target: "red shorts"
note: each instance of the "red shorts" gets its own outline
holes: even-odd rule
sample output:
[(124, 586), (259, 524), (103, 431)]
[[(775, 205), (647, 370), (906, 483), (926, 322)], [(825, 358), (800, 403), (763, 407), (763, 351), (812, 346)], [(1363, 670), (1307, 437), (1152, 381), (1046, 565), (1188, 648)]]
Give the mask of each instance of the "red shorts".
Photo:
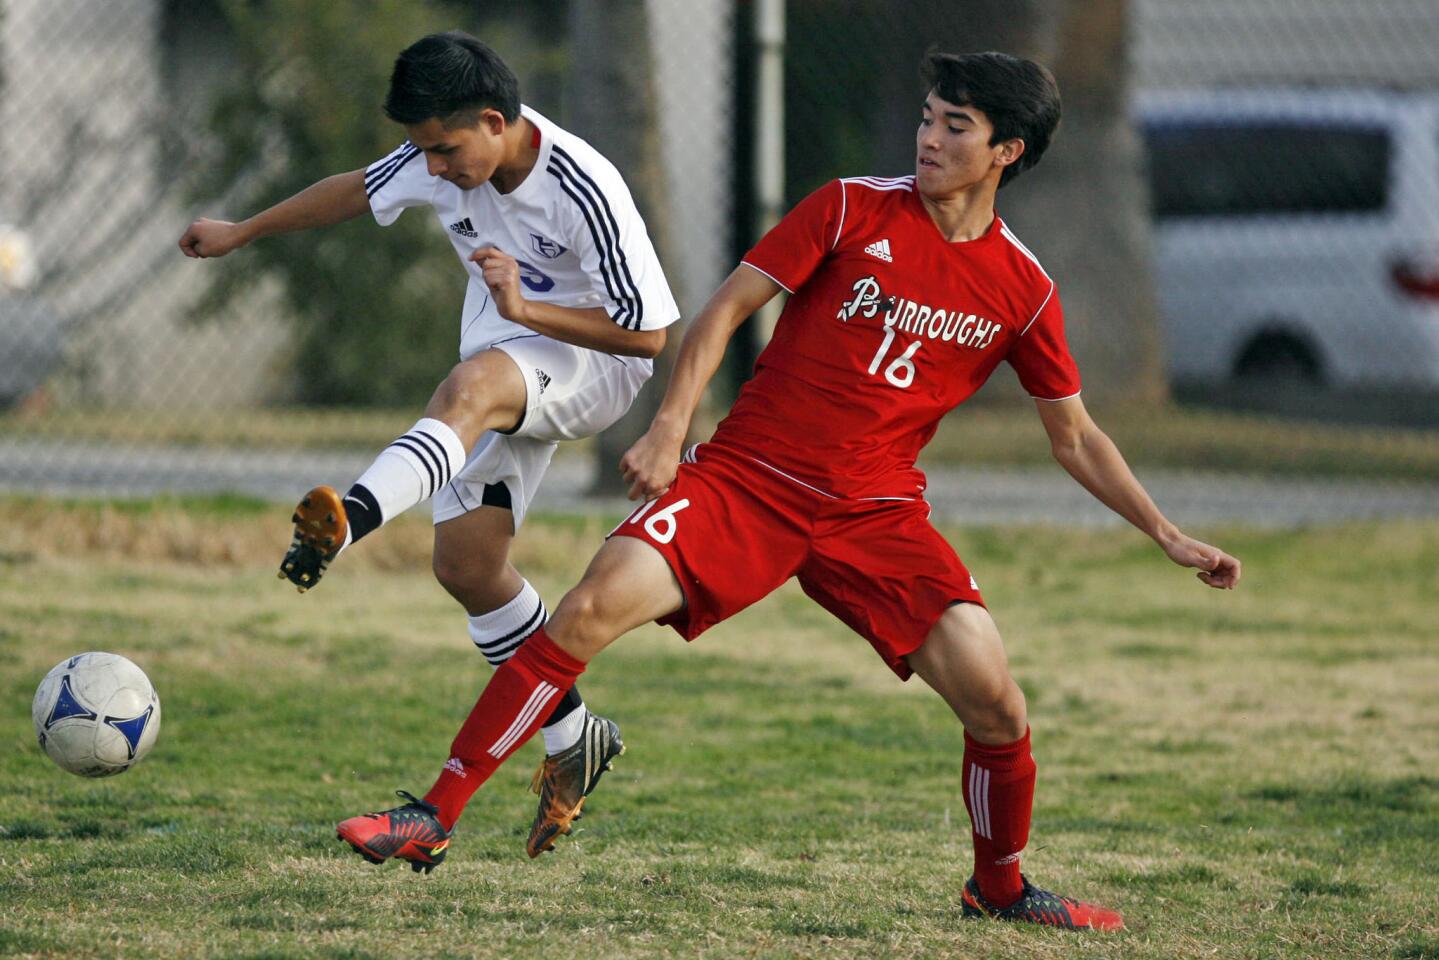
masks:
[(665, 557), (685, 593), (685, 608), (660, 620), (689, 640), (768, 595), (793, 575), (806, 594), (867, 640), (897, 675), (906, 680), (912, 673), (904, 657), (919, 648), (943, 612), (956, 601), (983, 604), (977, 585), (957, 555), (929, 522), (929, 506), (924, 500), (859, 500), (836, 497), (799, 482), (752, 458), (714, 445), (703, 445), (679, 467), (677, 478), (664, 495), (639, 507), (610, 534), (647, 541)]

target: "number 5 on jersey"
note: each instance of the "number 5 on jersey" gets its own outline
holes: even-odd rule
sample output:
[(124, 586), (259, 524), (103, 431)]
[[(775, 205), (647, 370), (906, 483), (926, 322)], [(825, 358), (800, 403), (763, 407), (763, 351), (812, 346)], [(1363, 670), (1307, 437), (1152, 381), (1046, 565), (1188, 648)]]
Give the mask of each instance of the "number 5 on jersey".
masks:
[(677, 532), (676, 515), (691, 504), (688, 499), (681, 499), (645, 519), (648, 513), (659, 500), (652, 500), (641, 507), (626, 522), (633, 525), (644, 519), (644, 530), (656, 542), (663, 545), (671, 542)]

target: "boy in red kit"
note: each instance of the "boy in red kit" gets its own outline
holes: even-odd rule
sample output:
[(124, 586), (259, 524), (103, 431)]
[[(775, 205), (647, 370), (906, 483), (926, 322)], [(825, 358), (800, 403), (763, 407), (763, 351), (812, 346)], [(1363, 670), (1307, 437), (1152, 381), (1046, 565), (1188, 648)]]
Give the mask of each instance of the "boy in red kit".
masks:
[[(922, 108), (914, 177), (835, 180), (805, 199), (746, 256), (687, 332), (663, 405), (650, 428), (621, 461), (632, 496), (649, 500), (618, 527), (546, 626), (497, 672), (452, 745), (452, 755), (426, 799), (340, 823), (339, 834), (372, 861), (397, 856), (427, 870), (442, 859), (454, 823), (475, 789), (536, 729), (550, 702), (570, 687), (592, 657), (628, 630), (655, 619), (691, 639), (796, 577), (807, 594), (864, 637), (903, 680), (916, 673), (946, 701), (964, 725), (963, 788), (975, 850), (974, 873), (959, 892), (964, 914), (1078, 929), (1121, 929), (1118, 912), (1037, 889), (1020, 874), (1019, 855), (1027, 843), (1035, 776), (1024, 697), (1009, 673), (1003, 644), (970, 572), (928, 521), (924, 476), (913, 464), (944, 414), (979, 389), (1001, 361), (1008, 361), (1035, 401), (1058, 461), (1091, 493), (1156, 541), (1167, 556), (1213, 588), (1230, 589), (1240, 581), (1240, 561), (1179, 531), (1162, 515), (1079, 400), (1080, 380), (1066, 343), (1056, 285), (993, 210), (997, 188), (1040, 160), (1059, 118), (1058, 88), (1044, 67), (1001, 54), (932, 55), (923, 64), (930, 90)], [(783, 288), (792, 294), (752, 378), (711, 440), (680, 455), (690, 418), (735, 328)]]

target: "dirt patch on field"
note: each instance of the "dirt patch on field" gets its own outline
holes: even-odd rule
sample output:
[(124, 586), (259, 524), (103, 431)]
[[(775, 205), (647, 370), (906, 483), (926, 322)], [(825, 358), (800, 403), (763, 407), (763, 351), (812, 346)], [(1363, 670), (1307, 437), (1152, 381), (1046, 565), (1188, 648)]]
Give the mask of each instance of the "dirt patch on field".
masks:
[[(292, 532), (285, 509), (229, 515), (158, 501), (142, 505), (99, 503), (58, 503), (43, 501), (0, 502), (0, 550), (12, 561), (33, 557), (79, 557), (242, 567), (280, 561)], [(357, 563), (381, 567), (411, 566), (430, 557), (431, 531), (429, 524), (402, 517), (376, 539), (375, 550), (357, 551)]]
[[(286, 508), (270, 505), (155, 500), (139, 502), (86, 502), (28, 499), (0, 501), (0, 564), (44, 558), (78, 558), (243, 568), (278, 564), (293, 534)], [(514, 562), (535, 574), (575, 578), (602, 543), (609, 526), (598, 517), (552, 523), (535, 522), (525, 527), (512, 552)], [(400, 517), (366, 539), (362, 549), (345, 552), (345, 565), (356, 569), (411, 570), (429, 565), (434, 528), (425, 514), (416, 512)]]

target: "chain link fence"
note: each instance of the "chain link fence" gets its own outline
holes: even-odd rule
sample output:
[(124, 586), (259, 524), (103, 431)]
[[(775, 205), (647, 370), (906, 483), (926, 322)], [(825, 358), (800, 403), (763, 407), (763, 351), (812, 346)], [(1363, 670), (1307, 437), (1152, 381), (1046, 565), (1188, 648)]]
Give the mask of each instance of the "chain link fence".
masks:
[[(175, 242), (194, 216), (240, 219), (329, 174), (372, 163), (404, 136), (378, 110), (394, 54), (422, 33), (459, 27), (487, 39), (517, 71), (525, 100), (614, 159), (636, 193), (685, 316), (693, 316), (753, 239), (761, 221), (754, 169), (760, 95), (755, 25), (766, 3), (725, 0), (540, 0), (512, 4), (385, 0), (0, 0), (0, 491), (102, 494), (237, 491), (284, 500), (320, 481), (346, 485), (378, 448), (407, 426), (455, 358), (464, 280), (440, 231), (419, 211), (386, 231), (362, 221), (259, 243), (218, 261), (186, 261)], [(1180, 492), (1198, 470), (1284, 475), (1284, 502), (1325, 514), (1439, 513), (1439, 100), (1439, 7), (1428, 0), (1218, 0), (1200, 5), (1177, 0), (788, 0), (783, 5), (783, 157), (786, 206), (835, 175), (908, 173), (921, 91), (917, 65), (926, 49), (1007, 49), (1051, 64), (1066, 98), (1066, 119), (1045, 163), (999, 195), (1000, 212), (1059, 281), (1089, 401), (1145, 477)], [(1044, 519), (1053, 488), (1024, 494), (1048, 451), (1006, 370), (941, 431), (927, 465), (988, 493), (987, 510), (958, 495), (947, 509), (959, 519)], [(544, 506), (571, 506), (626, 435), (559, 457)], [(715, 401), (720, 412), (762, 344), (747, 325)], [(1007, 497), (1021, 497), (1035, 509), (994, 510)]]

